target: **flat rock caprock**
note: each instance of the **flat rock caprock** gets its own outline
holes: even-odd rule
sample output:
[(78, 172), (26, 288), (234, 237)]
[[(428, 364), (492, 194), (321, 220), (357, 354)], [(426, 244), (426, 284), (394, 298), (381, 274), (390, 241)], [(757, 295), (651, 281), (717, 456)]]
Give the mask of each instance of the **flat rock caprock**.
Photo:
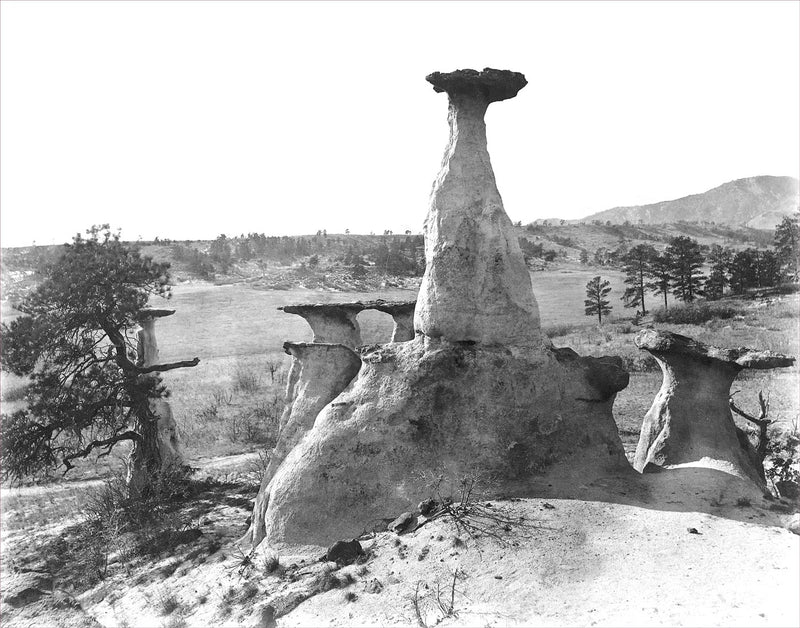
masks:
[(723, 348), (711, 346), (681, 335), (665, 331), (643, 330), (636, 335), (635, 342), (638, 347), (651, 353), (661, 367), (663, 375), (662, 385), (643, 423), (633, 465), (639, 472), (644, 472), (652, 465), (664, 468), (695, 466), (715, 469), (764, 485), (763, 472), (755, 461), (745, 436), (734, 424), (729, 405), (730, 387), (738, 373), (744, 368), (765, 369), (791, 366), (796, 359), (780, 354), (743, 348)]
[(313, 331), (313, 342), (320, 343), (342, 344), (353, 349), (362, 344), (359, 325), (356, 316), (365, 309), (365, 304), (358, 302), (349, 303), (325, 303), (290, 305), (277, 308), (287, 313), (296, 314), (306, 319)]

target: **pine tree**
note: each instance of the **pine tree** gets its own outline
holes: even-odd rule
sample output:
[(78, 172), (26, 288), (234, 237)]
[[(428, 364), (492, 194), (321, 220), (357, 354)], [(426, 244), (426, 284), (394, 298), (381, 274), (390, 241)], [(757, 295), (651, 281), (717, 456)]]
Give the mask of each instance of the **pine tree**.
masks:
[(704, 261), (704, 257), (701, 252), (699, 243), (695, 240), (686, 236), (677, 236), (671, 240), (666, 252), (671, 261), (673, 293), (677, 298), (685, 302), (691, 302), (702, 293), (703, 276), (700, 270)]
[(731, 249), (725, 248), (717, 244), (713, 244), (706, 261), (710, 264), (710, 273), (704, 285), (704, 290), (706, 297), (710, 300), (715, 300), (720, 299), (723, 295), (725, 287), (729, 284), (729, 278), (730, 266), (733, 256)]
[(641, 314), (646, 315), (645, 295), (647, 286), (647, 279), (652, 261), (657, 256), (657, 252), (652, 245), (641, 244), (634, 247), (621, 258), (626, 276), (624, 282), (627, 286), (622, 297), (625, 307), (641, 307)]
[(610, 282), (599, 276), (596, 276), (586, 284), (586, 295), (587, 299), (584, 302), (586, 316), (592, 316), (597, 315), (599, 324), (602, 324), (602, 317), (610, 313), (612, 308), (609, 301), (606, 298), (611, 291)]
[(664, 299), (664, 308), (668, 309), (668, 295), (672, 286), (673, 277), (672, 272), (672, 261), (666, 251), (652, 259), (648, 273), (649, 279), (647, 287), (658, 294), (662, 294)]
[(800, 212), (790, 216), (786, 216), (776, 228), (774, 236), (775, 251), (782, 275), (793, 282), (797, 282), (800, 274)]

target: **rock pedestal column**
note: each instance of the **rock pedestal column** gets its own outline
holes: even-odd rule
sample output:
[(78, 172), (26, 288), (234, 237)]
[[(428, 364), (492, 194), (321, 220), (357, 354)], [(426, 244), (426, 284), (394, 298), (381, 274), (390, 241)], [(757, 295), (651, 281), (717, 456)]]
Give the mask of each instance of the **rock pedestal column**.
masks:
[(486, 69), (481, 72), (470, 70), (431, 74), (427, 78), (437, 92), (446, 92), (449, 99), (448, 117), (450, 136), (440, 173), (433, 187), (428, 215), (425, 222), (425, 251), (427, 265), (418, 297), (415, 318), (415, 329), (429, 337), (455, 342), (468, 341), (490, 345), (542, 345), (538, 307), (532, 291), (530, 276), (509, 218), (505, 212), (497, 187), (487, 148), (484, 115), (490, 103), (514, 97), (528, 83), (522, 74), (503, 70)]
[[(157, 445), (162, 467), (179, 466), (184, 462), (176, 423), (169, 403), (162, 399), (150, 399), (149, 404), (149, 410), (157, 419)], [(174, 314), (176, 310), (160, 309), (147, 309), (140, 312), (138, 321), (141, 328), (137, 334), (137, 366), (149, 367), (159, 363), (159, 352), (155, 329), (156, 320)], [(143, 477), (140, 482), (135, 476), (147, 471), (143, 469), (136, 469), (131, 464), (128, 481), (129, 486), (147, 482)], [(157, 373), (151, 373), (141, 377), (158, 377)], [(138, 443), (134, 445), (134, 451), (139, 445)]]
[(287, 390), (287, 403), (280, 424), (280, 429), (276, 444), (264, 475), (259, 493), (256, 500), (252, 525), (254, 544), (262, 541), (264, 526), (263, 518), (269, 499), (269, 483), (287, 455), (313, 426), (315, 419), (322, 409), (342, 392), (357, 374), (361, 366), (361, 360), (353, 350), (341, 344), (284, 342), (284, 351), (293, 358), (293, 377), (290, 376), (290, 386)]
[(644, 419), (633, 465), (639, 472), (646, 472), (651, 465), (664, 468), (701, 467), (719, 470), (763, 486), (764, 478), (745, 435), (735, 426), (729, 406), (730, 387), (738, 373), (745, 368), (765, 369), (792, 366), (794, 358), (774, 353), (743, 348), (727, 349), (706, 345), (684, 336), (664, 331), (644, 330), (635, 337), (635, 345), (653, 355), (663, 372), (662, 386)]
[(392, 302), (378, 301), (370, 306), (371, 308), (388, 314), (392, 316), (394, 323), (393, 331), (390, 342), (405, 342), (414, 338), (414, 316), (416, 301), (406, 302)]

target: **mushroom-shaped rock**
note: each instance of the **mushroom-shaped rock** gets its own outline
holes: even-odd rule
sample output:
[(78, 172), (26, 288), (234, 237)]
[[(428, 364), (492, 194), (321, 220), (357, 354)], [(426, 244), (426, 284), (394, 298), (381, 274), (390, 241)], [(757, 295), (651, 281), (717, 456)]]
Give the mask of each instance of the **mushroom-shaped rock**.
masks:
[(286, 405), (281, 418), (277, 442), (264, 475), (256, 503), (252, 525), (254, 543), (258, 543), (263, 536), (263, 513), (269, 498), (269, 483), (289, 452), (294, 448), (312, 427), (319, 412), (348, 386), (361, 368), (361, 360), (353, 350), (341, 344), (285, 342), (283, 346), (285, 352), (293, 357), (293, 363)]
[[(158, 434), (158, 446), (162, 464), (175, 466), (183, 464), (183, 456), (176, 423), (170, 404), (162, 399), (152, 399), (148, 402), (151, 413), (158, 418), (157, 424)], [(167, 309), (145, 308), (140, 311), (137, 317), (140, 328), (137, 334), (137, 366), (150, 367), (159, 363), (159, 352), (155, 329), (155, 324), (157, 319), (173, 315), (175, 310)], [(156, 373), (145, 375), (145, 377), (157, 377)]]
[(436, 91), (448, 93), (450, 136), (440, 173), (434, 184), (424, 228), (426, 267), (417, 302), (414, 325), (416, 330), (432, 338), (516, 346), (542, 346), (542, 340), (538, 307), (532, 290), (530, 276), (510, 220), (505, 211), (496, 184), (487, 148), (484, 115), (489, 103), (514, 97), (527, 82), (521, 73), (486, 68), (482, 71), (464, 70), (448, 73), (433, 73), (427, 77)]
[(306, 319), (313, 330), (313, 343), (342, 344), (353, 349), (362, 344), (359, 325), (356, 318), (359, 312), (365, 309), (365, 304), (358, 302), (350, 303), (330, 303), (290, 305), (277, 308), (287, 313), (296, 314)]
[(391, 302), (379, 300), (373, 303), (368, 306), (372, 309), (386, 313), (392, 316), (394, 325), (391, 342), (404, 342), (414, 338), (414, 314), (416, 301), (404, 302)]
[(451, 138), (443, 169), (434, 191), (426, 226), (426, 272), (415, 312), (414, 339), (360, 348), (362, 366), (354, 381), (319, 413), (309, 431), (288, 454), (269, 482), (269, 497), (256, 502), (250, 539), (255, 545), (262, 539), (272, 547), (294, 543), (327, 545), (333, 539), (357, 536), (371, 523), (412, 509), (435, 492), (432, 474), (451, 487), (467, 475), (489, 480), (483, 488), (485, 497), (530, 494), (549, 481), (586, 483), (605, 475), (630, 469), (611, 411), (616, 392), (627, 384), (627, 376), (617, 358), (582, 358), (570, 350), (556, 350), (543, 339), (528, 272), (498, 193), (487, 154), (483, 113), (490, 101), (511, 97), (525, 83), (520, 74), (486, 70), (431, 76), (436, 87), (449, 90)]
[(633, 465), (639, 472), (645, 472), (650, 465), (666, 468), (692, 466), (712, 468), (752, 481), (760, 486), (764, 485), (763, 472), (753, 458), (751, 448), (733, 421), (729, 405), (730, 387), (737, 374), (744, 368), (764, 369), (791, 366), (795, 358), (766, 351), (757, 351), (745, 348), (722, 348), (706, 345), (685, 336), (665, 331), (644, 330), (635, 335), (634, 344), (653, 355), (663, 372), (662, 385), (644, 419)]

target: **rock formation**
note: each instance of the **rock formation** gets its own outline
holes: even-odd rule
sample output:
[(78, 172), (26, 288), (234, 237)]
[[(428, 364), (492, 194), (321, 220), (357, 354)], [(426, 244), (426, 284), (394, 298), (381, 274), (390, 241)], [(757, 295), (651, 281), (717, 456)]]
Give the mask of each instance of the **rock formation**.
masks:
[(394, 321), (394, 327), (390, 342), (404, 342), (414, 338), (414, 316), (416, 301), (406, 302), (389, 302), (380, 300), (369, 304), (369, 308), (377, 310), (391, 315)]
[(446, 74), (436, 72), (426, 77), (437, 92), (446, 92), (449, 100), (450, 137), (439, 176), (434, 184), (424, 229), (425, 239), (426, 268), (419, 294), (415, 317), (415, 329), (432, 338), (443, 338), (449, 341), (471, 341), (487, 344), (541, 345), (541, 337), (538, 307), (531, 288), (530, 276), (496, 185), (487, 148), (484, 115), (490, 103), (514, 97), (528, 83), (521, 73), (486, 69), (482, 72), (462, 70)]
[[(169, 403), (162, 399), (154, 399), (150, 401), (150, 410), (158, 419), (158, 444), (162, 462), (166, 466), (183, 464), (183, 457), (175, 420)], [(141, 328), (137, 333), (137, 345), (138, 365), (148, 367), (159, 363), (159, 353), (155, 330), (155, 324), (157, 319), (175, 314), (175, 310), (159, 309), (146, 309), (141, 312), (138, 322)], [(155, 373), (144, 377), (158, 377)]]
[(569, 349), (554, 349), (542, 336), (530, 280), (510, 222), (503, 209), (487, 153), (483, 115), (489, 103), (514, 96), (527, 83), (521, 74), (496, 70), (464, 71), (429, 76), (437, 91), (448, 91), (451, 136), (441, 173), (434, 187), (426, 228), (426, 272), (415, 314), (416, 335), (412, 340), (360, 348), (362, 366), (354, 382), (320, 411), (310, 430), (283, 460), (255, 507), (252, 524), (244, 540), (256, 544), (265, 539), (272, 546), (292, 543), (327, 545), (335, 539), (351, 538), (435, 495), (437, 475), (454, 483), (468, 475), (477, 476), (487, 495), (530, 494), (536, 482), (556, 476), (586, 482), (608, 472), (629, 468), (611, 411), (616, 393), (629, 383), (618, 358), (582, 358)]
[(253, 526), (260, 529), (263, 525), (263, 517), (270, 494), (269, 484), (276, 471), (289, 453), (313, 426), (318, 413), (342, 392), (357, 374), (362, 362), (354, 351), (342, 344), (285, 342), (283, 350), (294, 358), (287, 388), (287, 401), (280, 422), (277, 442), (265, 471), (255, 505)]
[(730, 387), (739, 372), (744, 368), (763, 369), (792, 366), (794, 358), (766, 351), (757, 351), (745, 348), (728, 349), (705, 345), (690, 338), (666, 331), (644, 330), (635, 335), (636, 346), (652, 354), (663, 371), (662, 386), (644, 419), (634, 460), (634, 468), (643, 473), (655, 467), (672, 468), (691, 466), (711, 468), (764, 485), (763, 471), (746, 437), (734, 424), (729, 405)]
[(314, 333), (313, 342), (320, 343), (342, 344), (353, 349), (362, 344), (359, 325), (356, 318), (359, 312), (365, 309), (364, 304), (358, 302), (348, 303), (309, 304), (283, 306), (278, 309), (287, 313), (296, 314), (306, 319)]

